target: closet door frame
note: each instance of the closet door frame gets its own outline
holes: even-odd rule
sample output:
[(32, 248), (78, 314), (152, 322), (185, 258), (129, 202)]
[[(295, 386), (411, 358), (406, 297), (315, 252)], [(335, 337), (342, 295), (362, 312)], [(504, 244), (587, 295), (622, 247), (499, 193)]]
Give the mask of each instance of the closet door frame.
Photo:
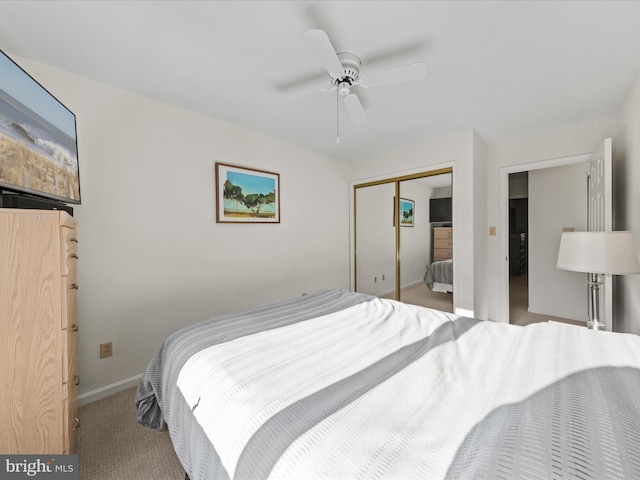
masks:
[[(353, 242), (351, 246), (353, 254), (352, 257), (352, 290), (356, 292), (358, 287), (357, 278), (357, 193), (358, 189), (380, 185), (395, 183), (394, 206), (395, 246), (395, 296), (397, 300), (401, 300), (400, 292), (401, 290), (401, 266), (400, 223), (397, 218), (399, 210), (400, 194), (400, 183), (403, 181), (411, 180), (445, 174), (452, 174), (452, 190), (455, 191), (453, 184), (454, 177), (453, 173), (454, 171), (453, 167), (444, 167), (431, 170), (425, 171), (358, 183), (353, 183), (352, 204), (352, 212), (353, 216), (352, 225), (353, 233), (352, 237)], [(453, 223), (455, 226), (455, 210), (454, 213)], [(455, 257), (455, 245), (454, 247), (454, 259)], [(455, 298), (454, 300), (454, 309), (455, 307)]]

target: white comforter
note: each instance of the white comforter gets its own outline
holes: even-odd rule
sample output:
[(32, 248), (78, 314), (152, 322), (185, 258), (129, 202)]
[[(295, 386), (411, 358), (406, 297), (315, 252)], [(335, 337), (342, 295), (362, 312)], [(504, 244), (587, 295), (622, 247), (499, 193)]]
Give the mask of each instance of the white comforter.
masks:
[[(439, 344), (392, 376), (305, 431), (284, 452), (272, 468), (269, 479), (349, 478), (437, 479), (447, 477), (452, 462), (469, 432), (491, 413), (502, 406), (523, 401), (554, 383), (580, 371), (603, 366), (640, 368), (640, 341), (637, 336), (590, 331), (584, 328), (552, 322), (521, 327), (485, 321), (475, 324), (456, 339)], [(457, 319), (454, 315), (392, 301), (376, 299), (324, 317), (243, 337), (202, 350), (183, 365), (178, 380), (178, 387), (232, 478), (246, 444), (271, 417), (294, 403), (359, 372), (403, 347), (430, 336), (442, 325)]]

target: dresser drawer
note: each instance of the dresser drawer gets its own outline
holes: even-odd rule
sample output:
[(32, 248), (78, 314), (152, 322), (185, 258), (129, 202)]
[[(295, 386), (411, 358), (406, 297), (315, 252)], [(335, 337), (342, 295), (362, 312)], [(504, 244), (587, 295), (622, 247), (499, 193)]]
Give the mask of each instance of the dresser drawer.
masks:
[(80, 426), (77, 409), (77, 386), (74, 395), (70, 395), (63, 407), (63, 454), (72, 454), (74, 451), (74, 444), (75, 432)]
[(72, 329), (74, 324), (77, 326), (77, 297), (78, 293), (77, 272), (77, 267), (75, 263), (69, 271), (68, 275), (60, 278), (62, 298), (61, 301), (61, 329)]
[(79, 379), (77, 375), (77, 339), (78, 335), (77, 331), (71, 330), (66, 330), (62, 331), (64, 347), (63, 345), (62, 366), (62, 383), (65, 389), (63, 393), (64, 398), (66, 398), (73, 387), (77, 390), (77, 384), (79, 383)]
[(444, 238), (442, 239), (435, 239), (434, 242), (434, 247), (435, 249), (442, 248), (447, 248), (451, 249), (453, 245), (453, 241), (452, 238)]
[(73, 453), (74, 449), (74, 442), (75, 432), (79, 427), (80, 425), (78, 417), (77, 402), (79, 378), (75, 375), (71, 377), (71, 381), (68, 385), (67, 392), (67, 396), (64, 401), (63, 410), (63, 437), (64, 453), (69, 454)]
[(434, 252), (433, 253), (434, 257), (433, 260), (435, 261), (439, 261), (448, 260), (452, 258), (452, 249), (448, 248), (449, 249), (438, 249), (434, 248)]
[(77, 371), (77, 340), (78, 334), (76, 330), (72, 329), (67, 329), (62, 332), (64, 339), (63, 363), (62, 367), (63, 377), (62, 389), (63, 413), (62, 423), (64, 453), (68, 454), (73, 453), (74, 437), (75, 430), (79, 427), (79, 421), (77, 418), (77, 404), (78, 388), (80, 381)]
[(60, 231), (61, 243), (61, 274), (64, 276), (68, 275), (69, 271), (74, 267), (77, 262), (78, 257), (77, 252), (78, 248), (77, 229), (64, 226), (61, 226)]
[(451, 227), (437, 227), (435, 228), (434, 229), (434, 239), (452, 239), (453, 234), (452, 229)]

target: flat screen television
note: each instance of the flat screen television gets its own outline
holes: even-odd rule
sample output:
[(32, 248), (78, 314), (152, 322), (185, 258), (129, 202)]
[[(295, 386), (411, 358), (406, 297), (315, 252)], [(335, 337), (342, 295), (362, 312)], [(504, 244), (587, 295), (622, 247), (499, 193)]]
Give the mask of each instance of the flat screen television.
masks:
[(76, 116), (3, 52), (0, 50), (0, 190), (47, 199), (62, 203), (81, 204), (76, 125)]
[(435, 223), (444, 223), (452, 221), (452, 201), (451, 196), (447, 198), (430, 198), (430, 222)]

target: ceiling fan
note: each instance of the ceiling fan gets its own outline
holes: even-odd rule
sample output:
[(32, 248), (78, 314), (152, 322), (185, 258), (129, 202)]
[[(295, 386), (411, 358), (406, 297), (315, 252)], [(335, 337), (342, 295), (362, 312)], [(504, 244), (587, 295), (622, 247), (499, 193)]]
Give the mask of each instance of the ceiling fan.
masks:
[(351, 90), (355, 87), (361, 87), (365, 88), (392, 85), (416, 81), (424, 79), (426, 75), (426, 63), (420, 62), (372, 72), (362, 76), (360, 75), (361, 59), (356, 55), (349, 52), (337, 53), (330, 41), (325, 31), (318, 29), (312, 29), (305, 32), (304, 36), (310, 47), (329, 75), (330, 87), (313, 91), (325, 93), (336, 91), (338, 96), (344, 98), (343, 102), (350, 117), (355, 125), (363, 125), (367, 120), (367, 115), (358, 96)]

